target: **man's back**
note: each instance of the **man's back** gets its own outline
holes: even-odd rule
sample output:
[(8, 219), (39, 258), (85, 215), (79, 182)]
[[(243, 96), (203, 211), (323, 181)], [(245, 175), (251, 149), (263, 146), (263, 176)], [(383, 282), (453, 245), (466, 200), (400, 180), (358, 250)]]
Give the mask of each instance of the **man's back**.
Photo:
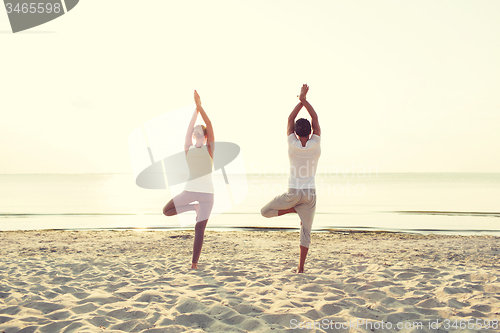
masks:
[(288, 152), (290, 163), (290, 175), (288, 185), (289, 188), (300, 189), (315, 189), (315, 181), (314, 179), (319, 158), (321, 153), (320, 142), (320, 136), (313, 134), (306, 144), (304, 148), (301, 142), (294, 133), (293, 133), (288, 136)]

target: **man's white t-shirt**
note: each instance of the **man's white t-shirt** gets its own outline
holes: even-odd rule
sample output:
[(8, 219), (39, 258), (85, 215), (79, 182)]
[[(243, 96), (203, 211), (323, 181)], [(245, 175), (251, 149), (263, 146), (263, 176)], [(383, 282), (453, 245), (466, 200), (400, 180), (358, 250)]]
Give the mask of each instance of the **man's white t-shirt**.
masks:
[(296, 136), (294, 132), (288, 136), (288, 145), (289, 147), (288, 152), (290, 163), (290, 174), (288, 186), (289, 188), (300, 189), (315, 189), (315, 181), (314, 179), (319, 158), (321, 153), (320, 142), (320, 136), (313, 134), (306, 144), (303, 148), (301, 141)]

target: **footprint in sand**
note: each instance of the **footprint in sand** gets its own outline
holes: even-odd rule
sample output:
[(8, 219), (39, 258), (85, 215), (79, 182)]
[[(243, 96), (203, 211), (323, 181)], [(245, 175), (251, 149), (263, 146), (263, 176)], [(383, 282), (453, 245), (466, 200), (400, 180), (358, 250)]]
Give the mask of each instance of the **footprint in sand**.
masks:
[(141, 332), (147, 329), (151, 328), (152, 325), (149, 322), (135, 319), (131, 319), (133, 320), (129, 320), (122, 323), (116, 324), (110, 327), (110, 329), (115, 330), (121, 331), (136, 332)]
[(179, 324), (180, 325), (190, 327), (195, 326), (204, 329), (211, 325), (214, 321), (215, 320), (211, 317), (203, 313), (192, 313), (190, 314), (182, 314), (178, 316), (175, 317), (175, 322)]
[(419, 274), (407, 272), (405, 273), (401, 273), (395, 276), (395, 279), (404, 280), (408, 280), (418, 275)]
[(176, 310), (180, 313), (189, 313), (200, 310), (200, 311), (204, 311), (206, 308), (206, 306), (194, 299), (187, 297), (183, 297), (178, 301), (178, 305), (176, 306)]
[(140, 302), (152, 303), (153, 302), (160, 303), (164, 303), (165, 301), (164, 299), (159, 292), (153, 291), (149, 291), (141, 293), (138, 297), (137, 297), (135, 301)]
[(74, 322), (66, 328), (63, 332), (64, 333), (69, 333), (78, 332), (79, 328), (84, 324), (80, 322)]
[(38, 328), (39, 331), (43, 333), (49, 333), (58, 332), (62, 330), (64, 328), (74, 322), (72, 321), (60, 321), (56, 322), (53, 322), (49, 324), (39, 327)]
[(76, 314), (80, 314), (89, 313), (99, 308), (99, 307), (92, 303), (86, 303), (86, 304), (79, 306), (71, 308), (71, 312), (72, 311)]
[(319, 309), (320, 312), (328, 316), (330, 316), (338, 313), (342, 311), (343, 309), (342, 307), (335, 304), (331, 304), (327, 303), (327, 304), (322, 305)]
[(115, 318), (104, 316), (96, 316), (89, 319), (87, 320), (88, 322), (97, 327), (104, 327), (106, 328), (113, 324), (117, 323), (117, 320)]
[(115, 318), (120, 320), (133, 319), (142, 319), (146, 317), (147, 317), (147, 313), (139, 310), (128, 311), (124, 309), (116, 309), (118, 310), (114, 310), (107, 313), (107, 316)]
[(71, 316), (72, 314), (68, 311), (58, 311), (60, 312), (55, 312), (50, 314), (44, 317), (51, 319), (52, 320), (58, 320), (65, 319)]
[(490, 312), (491, 310), (491, 306), (484, 304), (478, 304), (473, 306), (470, 308), (481, 312)]
[(444, 303), (440, 302), (435, 299), (427, 299), (425, 300), (420, 302), (415, 305), (424, 308), (433, 308), (444, 307), (447, 305)]
[(403, 322), (405, 321), (416, 320), (422, 317), (422, 316), (416, 313), (410, 312), (397, 312), (399, 313), (394, 313), (387, 315), (386, 319), (383, 321), (394, 323)]
[(66, 307), (60, 304), (49, 303), (47, 302), (36, 301), (24, 305), (24, 307), (35, 309), (40, 311), (44, 314), (48, 314), (55, 311), (65, 308)]

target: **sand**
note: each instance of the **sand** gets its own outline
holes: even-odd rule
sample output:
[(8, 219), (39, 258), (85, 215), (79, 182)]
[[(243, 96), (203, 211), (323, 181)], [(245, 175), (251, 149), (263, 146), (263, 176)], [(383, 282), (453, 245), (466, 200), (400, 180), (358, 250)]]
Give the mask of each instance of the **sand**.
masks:
[(391, 233), (314, 233), (305, 274), (294, 274), (298, 255), (298, 232), (207, 232), (198, 270), (189, 270), (190, 265), (193, 231), (18, 231), (0, 233), (0, 332), (278, 332), (284, 330), (308, 332), (499, 332), (500, 328), (479, 329), (477, 325), (500, 319), (500, 245), (498, 237), (415, 235)]

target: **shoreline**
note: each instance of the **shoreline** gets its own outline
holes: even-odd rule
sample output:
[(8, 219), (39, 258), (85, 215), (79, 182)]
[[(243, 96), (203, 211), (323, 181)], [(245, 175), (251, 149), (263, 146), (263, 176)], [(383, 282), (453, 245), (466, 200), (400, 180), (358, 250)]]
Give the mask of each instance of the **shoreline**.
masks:
[[(426, 235), (447, 236), (476, 237), (495, 237), (500, 239), (500, 230), (474, 230), (458, 229), (454, 230), (444, 229), (386, 229), (374, 227), (322, 227), (316, 229), (312, 228), (311, 233), (315, 235), (320, 234), (368, 234), (372, 233), (377, 234), (394, 234), (415, 235), (428, 236)], [(189, 232), (194, 230), (194, 225), (183, 227), (114, 227), (92, 228), (70, 228), (66, 229), (62, 228), (32, 229), (4, 230), (0, 230), (0, 233), (31, 232), (88, 232), (92, 231), (97, 232), (122, 232), (126, 231), (147, 232)], [(206, 232), (224, 233), (233, 232), (243, 233), (248, 232), (273, 232), (296, 233), (300, 231), (300, 227), (264, 227), (260, 226), (248, 227), (239, 227), (223, 226), (213, 227), (206, 226)]]
[[(194, 331), (279, 332), (299, 323), (364, 321), (402, 323), (438, 321), (445, 332), (445, 320), (477, 320), (481, 322), (500, 319), (500, 238), (493, 236), (424, 235), (383, 232), (314, 233), (304, 274), (294, 274), (299, 252), (298, 235), (292, 232), (207, 231), (198, 270), (189, 270), (194, 231), (160, 231), (137, 230), (115, 231), (55, 231), (0, 231), (0, 332), (77, 332), (97, 331), (116, 332), (173, 332)], [(395, 326), (383, 332), (400, 332)], [(495, 329), (481, 329), (480, 332), (495, 332)], [(373, 332), (363, 326), (359, 331)], [(335, 331), (346, 332), (350, 330), (341, 328)]]

